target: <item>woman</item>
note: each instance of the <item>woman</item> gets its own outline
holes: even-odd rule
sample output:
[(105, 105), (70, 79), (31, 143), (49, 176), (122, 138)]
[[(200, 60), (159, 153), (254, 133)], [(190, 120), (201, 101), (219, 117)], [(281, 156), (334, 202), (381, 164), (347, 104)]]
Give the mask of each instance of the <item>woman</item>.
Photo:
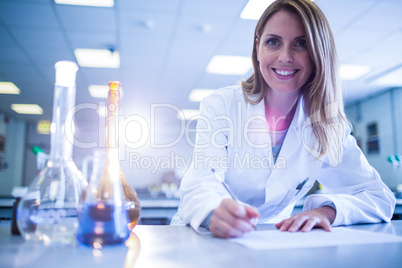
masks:
[[(359, 223), (372, 223), (390, 220), (395, 204), (395, 198), (391, 191), (384, 185), (376, 171), (370, 166), (351, 135), (349, 125), (344, 115), (342, 94), (338, 86), (335, 44), (328, 22), (322, 12), (313, 2), (306, 0), (277, 0), (266, 9), (256, 26), (253, 53), (254, 74), (240, 85), (221, 89), (203, 100), (201, 104), (201, 117), (198, 122), (196, 144), (192, 165), (183, 179), (181, 187), (181, 201), (178, 212), (172, 223), (182, 222), (191, 225), (196, 231), (201, 231), (203, 226), (217, 237), (236, 237), (252, 230), (254, 222), (257, 218), (259, 223), (277, 223), (276, 227), (283, 231), (309, 231), (315, 226), (329, 231), (331, 226)], [(294, 204), (310, 190), (317, 179), (329, 193), (309, 195), (304, 203), (304, 212), (290, 217)], [(233, 200), (217, 178), (223, 178), (237, 197), (239, 202)]]

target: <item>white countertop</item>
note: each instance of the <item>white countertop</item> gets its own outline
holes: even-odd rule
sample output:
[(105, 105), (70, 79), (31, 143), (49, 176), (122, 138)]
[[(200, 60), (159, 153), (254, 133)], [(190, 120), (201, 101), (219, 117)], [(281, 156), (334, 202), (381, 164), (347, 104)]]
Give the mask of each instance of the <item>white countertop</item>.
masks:
[[(0, 226), (0, 267), (59, 268), (65, 268), (93, 267), (100, 268), (105, 267), (166, 268), (199, 268), (211, 268), (280, 267), (315, 267), (335, 268), (362, 267), (366, 268), (375, 267), (401, 267), (402, 261), (402, 243), (394, 243), (336, 246), (328, 247), (281, 250), (252, 250), (225, 240), (209, 236), (201, 236), (197, 234), (188, 226), (155, 226), (139, 225), (134, 228), (134, 232), (125, 245), (107, 246), (99, 250), (91, 247), (78, 244), (60, 247), (54, 246), (44, 246), (40, 244), (26, 242), (19, 236), (11, 236), (9, 226)], [(348, 228), (402, 236), (402, 221), (394, 221), (390, 223), (357, 225), (346, 227)], [(274, 225), (258, 225), (258, 230), (265, 230), (274, 229)]]

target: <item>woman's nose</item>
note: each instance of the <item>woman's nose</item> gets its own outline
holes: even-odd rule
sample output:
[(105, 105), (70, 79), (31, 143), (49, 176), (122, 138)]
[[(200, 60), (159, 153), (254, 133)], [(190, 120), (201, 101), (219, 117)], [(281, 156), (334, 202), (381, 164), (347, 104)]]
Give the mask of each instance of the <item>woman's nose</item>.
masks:
[(280, 51), (279, 53), (278, 60), (281, 62), (290, 63), (288, 62), (293, 62), (294, 59), (293, 56), (291, 49), (287, 47), (283, 47)]

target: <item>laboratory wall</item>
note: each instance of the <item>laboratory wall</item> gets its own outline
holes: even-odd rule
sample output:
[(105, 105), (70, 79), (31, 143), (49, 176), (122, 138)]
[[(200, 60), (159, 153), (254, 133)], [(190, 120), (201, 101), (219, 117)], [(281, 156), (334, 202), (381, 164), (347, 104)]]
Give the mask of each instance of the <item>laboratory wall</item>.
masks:
[(24, 165), (24, 159), (25, 137), (26, 133), (24, 121), (18, 120), (0, 111), (0, 195), (10, 195), (13, 187), (22, 185)]
[[(401, 167), (394, 157), (402, 153), (402, 88), (395, 88), (385, 91), (381, 94), (364, 99), (346, 107), (346, 115), (353, 125), (353, 134), (369, 162), (379, 173), (384, 181), (392, 190), (396, 190), (397, 185), (402, 184), (402, 171)], [(393, 159), (392, 163), (388, 160)]]
[[(120, 140), (119, 145), (120, 159), (120, 163), (128, 181), (131, 185), (137, 189), (147, 189), (153, 186), (159, 186), (164, 182), (179, 184), (184, 173), (191, 161), (192, 157), (195, 132), (187, 133), (190, 126), (194, 130), (195, 126), (195, 122), (182, 122), (178, 120), (174, 122), (162, 122), (159, 120), (153, 124), (149, 118), (143, 119), (147, 126), (144, 130), (140, 125), (133, 121), (127, 124), (128, 120), (122, 117), (120, 124)], [(73, 159), (77, 167), (83, 172), (84, 176), (88, 179), (92, 171), (92, 162), (94, 151), (105, 147), (105, 126), (106, 122), (104, 117), (97, 117), (93, 119), (78, 119), (75, 123), (75, 131), (73, 143)], [(42, 148), (46, 154), (50, 154), (50, 135), (37, 134), (36, 123), (27, 123), (27, 136), (24, 162), (25, 164), (23, 185), (29, 185), (37, 174), (37, 157), (32, 151), (32, 146), (38, 146)], [(141, 132), (142, 137), (137, 136)]]
[[(178, 120), (174, 122), (163, 122), (159, 121), (152, 124), (150, 119), (145, 117), (131, 121), (125, 117), (121, 117), (119, 146), (120, 162), (122, 168), (130, 184), (137, 189), (147, 189), (153, 186), (159, 186), (164, 182), (170, 183), (175, 182), (179, 183), (192, 158), (195, 132), (188, 134), (189, 125), (195, 128), (195, 123), (181, 122)], [(91, 158), (95, 150), (104, 148), (105, 119), (100, 117), (96, 120), (83, 120), (76, 122), (75, 140), (73, 158), (77, 166), (88, 178), (91, 172)], [(141, 127), (139, 121), (143, 123)]]

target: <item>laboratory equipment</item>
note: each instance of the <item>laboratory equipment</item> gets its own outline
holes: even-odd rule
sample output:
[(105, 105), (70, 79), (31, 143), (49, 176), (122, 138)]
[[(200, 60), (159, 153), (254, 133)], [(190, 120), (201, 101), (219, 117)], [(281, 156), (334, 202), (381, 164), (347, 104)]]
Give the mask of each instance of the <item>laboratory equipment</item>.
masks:
[(92, 171), (88, 186), (83, 194), (82, 194), (78, 211), (79, 217), (79, 228), (77, 234), (77, 240), (85, 244), (99, 243), (104, 245), (122, 243), (128, 238), (131, 230), (135, 227), (139, 220), (140, 216), (140, 203), (136, 191), (131, 187), (127, 181), (119, 163), (118, 128), (120, 94), (119, 90), (120, 86), (119, 82), (114, 81), (109, 83), (108, 102), (106, 129), (106, 149), (95, 149), (95, 154)]
[(78, 69), (76, 63), (69, 61), (60, 61), (55, 64), (55, 80), (53, 110), (53, 115), (51, 129), (51, 142), (50, 157), (42, 171), (37, 175), (29, 187), (27, 193), (20, 201), (17, 210), (17, 224), (21, 234), (26, 240), (33, 241), (42, 241), (45, 245), (54, 244), (68, 244), (75, 242), (75, 234), (78, 227), (77, 211), (77, 207), (79, 203), (79, 197), (86, 183), (72, 159), (72, 143), (68, 138), (74, 128), (71, 114), (74, 110), (76, 89), (75, 84), (76, 73)]
[(79, 226), (76, 238), (82, 243), (91, 245), (96, 242), (103, 245), (110, 244), (122, 243), (128, 238), (129, 234), (128, 224), (129, 222), (127, 212), (124, 207), (124, 193), (120, 178), (119, 165), (118, 161), (117, 148), (109, 148), (104, 150), (100, 149), (96, 150), (93, 165), (93, 170), (87, 187), (81, 198), (80, 205), (78, 209)]
[[(106, 134), (106, 148), (118, 150), (119, 146), (119, 126), (118, 121), (120, 109), (120, 82), (116, 81), (109, 82), (108, 103), (107, 115)], [(120, 180), (123, 188), (124, 194), (124, 207), (128, 214), (129, 220), (128, 227), (131, 231), (138, 223), (140, 218), (140, 212), (141, 208), (139, 199), (136, 192), (134, 188), (130, 186), (119, 163)]]

